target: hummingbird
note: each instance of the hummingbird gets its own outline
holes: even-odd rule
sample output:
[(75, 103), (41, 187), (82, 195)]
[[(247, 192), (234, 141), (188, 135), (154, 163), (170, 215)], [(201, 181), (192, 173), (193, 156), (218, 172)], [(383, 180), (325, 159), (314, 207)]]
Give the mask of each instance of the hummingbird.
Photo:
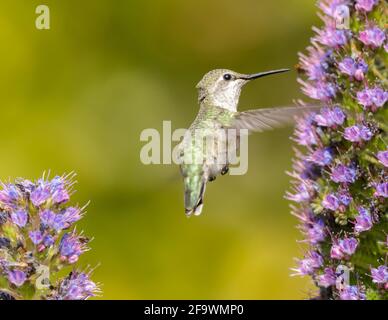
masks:
[[(282, 69), (250, 74), (242, 74), (226, 69), (216, 69), (207, 73), (197, 85), (198, 93), (198, 102), (200, 106), (198, 114), (178, 147), (178, 159), (180, 163), (180, 169), (184, 184), (184, 198), (185, 212), (187, 216), (200, 215), (203, 207), (203, 199), (207, 183), (215, 180), (217, 176), (226, 174), (229, 169), (229, 162), (217, 161), (220, 155), (220, 151), (229, 147), (228, 140), (223, 148), (219, 148), (222, 132), (229, 129), (241, 130), (245, 128), (249, 132), (260, 132), (282, 126), (293, 121), (295, 116), (300, 115), (311, 109), (311, 106), (301, 106), (265, 108), (239, 112), (237, 109), (242, 88), (248, 83), (255, 79), (288, 71), (290, 69)], [(212, 138), (215, 142), (204, 150), (196, 140), (202, 140)], [(238, 141), (233, 147), (238, 148)]]

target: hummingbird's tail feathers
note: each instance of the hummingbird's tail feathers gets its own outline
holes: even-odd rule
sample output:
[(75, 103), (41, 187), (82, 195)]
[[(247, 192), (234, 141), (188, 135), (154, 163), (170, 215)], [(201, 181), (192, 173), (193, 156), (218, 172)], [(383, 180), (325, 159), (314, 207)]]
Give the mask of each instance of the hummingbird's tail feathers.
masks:
[(206, 183), (199, 175), (194, 177), (187, 177), (184, 179), (185, 193), (185, 212), (187, 216), (193, 215), (198, 216), (201, 214), (203, 206), (203, 200), (206, 187)]
[(267, 108), (244, 111), (245, 112), (238, 112), (231, 126), (237, 129), (246, 129), (250, 132), (260, 132), (284, 126), (289, 125), (295, 122), (295, 117), (301, 116), (310, 112), (319, 110), (322, 107), (318, 105), (306, 105), (302, 106), (281, 107), (273, 108)]

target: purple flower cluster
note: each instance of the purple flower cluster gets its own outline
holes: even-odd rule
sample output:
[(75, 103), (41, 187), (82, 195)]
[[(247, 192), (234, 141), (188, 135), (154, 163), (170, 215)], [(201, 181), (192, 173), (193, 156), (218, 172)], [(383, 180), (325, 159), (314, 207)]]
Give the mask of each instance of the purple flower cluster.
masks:
[[(301, 75), (298, 81), (304, 94), (313, 99), (321, 101), (323, 105), (320, 111), (298, 119), (293, 139), (304, 151), (297, 149), (290, 175), (293, 179), (291, 192), (286, 193), (286, 198), (296, 203), (291, 212), (300, 221), (299, 228), (308, 246), (307, 252), (302, 259), (297, 259), (297, 267), (293, 269), (295, 275), (309, 275), (321, 290), (322, 296), (332, 299), (357, 300), (373, 298), (388, 299), (387, 266), (380, 263), (388, 260), (387, 249), (375, 249), (387, 241), (388, 225), (388, 157), (386, 123), (388, 92), (386, 88), (387, 71), (386, 56), (388, 45), (383, 16), (388, 8), (387, 1), (369, 0), (318, 0), (318, 5), (324, 24), (322, 28), (313, 28), (315, 34), (305, 54), (299, 54)], [(345, 264), (350, 276), (345, 278), (338, 270), (342, 270)], [(372, 263), (370, 271), (366, 270), (364, 260)]]
[[(0, 274), (9, 280), (10, 288), (11, 297), (20, 297), (24, 291), (19, 291), (28, 283), (29, 287), (35, 290), (35, 298), (47, 299), (51, 293), (44, 292), (37, 281), (38, 276), (34, 273), (41, 268), (47, 268), (53, 272), (76, 262), (82, 253), (88, 250), (87, 245), (88, 239), (75, 231), (74, 224), (83, 217), (83, 208), (67, 205), (71, 195), (74, 182), (72, 179), (74, 175), (57, 176), (52, 179), (44, 176), (36, 182), (18, 178), (15, 183), (3, 183), (0, 193)], [(75, 280), (70, 291), (74, 292), (77, 282), (84, 287), (79, 295), (68, 296), (73, 298), (82, 297), (90, 297), (97, 287), (89, 280)], [(53, 291), (57, 290), (58, 284), (49, 282)], [(50, 281), (50, 276), (46, 281)]]

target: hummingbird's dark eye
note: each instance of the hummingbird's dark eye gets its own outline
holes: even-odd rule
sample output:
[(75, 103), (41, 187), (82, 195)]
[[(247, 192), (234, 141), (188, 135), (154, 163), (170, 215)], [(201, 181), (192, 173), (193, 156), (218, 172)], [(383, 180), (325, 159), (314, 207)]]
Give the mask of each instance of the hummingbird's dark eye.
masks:
[(231, 74), (227, 73), (226, 74), (225, 73), (223, 77), (224, 79), (224, 80), (228, 81), (232, 79), (232, 78)]

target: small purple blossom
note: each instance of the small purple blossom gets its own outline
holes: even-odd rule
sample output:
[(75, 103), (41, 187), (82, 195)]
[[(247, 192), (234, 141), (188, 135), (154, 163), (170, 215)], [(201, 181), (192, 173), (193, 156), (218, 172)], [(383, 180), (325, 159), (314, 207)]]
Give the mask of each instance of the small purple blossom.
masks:
[(338, 192), (336, 196), (343, 205), (347, 206), (351, 203), (352, 199), (352, 197), (349, 192), (350, 191), (344, 190), (342, 190)]
[(81, 211), (79, 208), (73, 207), (69, 207), (62, 213), (65, 221), (69, 224), (71, 224), (80, 220), (82, 216)]
[(29, 232), (29, 236), (32, 242), (36, 245), (40, 244), (43, 240), (43, 236), (41, 232), (38, 230), (36, 231), (31, 231)]
[(3, 183), (3, 190), (0, 191), (0, 202), (4, 203), (6, 205), (11, 206), (19, 199), (21, 195), (20, 192), (16, 186), (11, 184), (5, 185)]
[(344, 134), (344, 138), (349, 141), (354, 142), (369, 141), (372, 137), (373, 135), (369, 128), (363, 125), (356, 125), (349, 127), (345, 128)]
[(382, 46), (385, 41), (386, 37), (385, 33), (379, 28), (375, 26), (371, 27), (364, 30), (359, 33), (359, 40), (366, 45), (375, 48)]
[(379, 151), (377, 155), (377, 158), (380, 162), (382, 164), (386, 167), (388, 167), (388, 150), (384, 151)]
[(40, 213), (40, 219), (42, 224), (46, 226), (50, 226), (51, 227), (53, 223), (55, 217), (55, 213), (53, 211), (46, 209)]
[(302, 85), (302, 90), (306, 95), (315, 100), (328, 101), (334, 97), (335, 97), (336, 93), (336, 87), (332, 84), (327, 82), (321, 81), (316, 82), (313, 86), (311, 83), (307, 83), (302, 80), (298, 80)]
[(327, 61), (332, 53), (330, 50), (326, 51), (326, 52), (319, 47), (313, 46), (308, 47), (309, 55), (307, 56), (300, 53), (299, 55), (302, 69), (305, 70), (309, 80), (323, 80), (326, 74), (327, 68), (328, 70), (328, 65)]
[(339, 70), (343, 73), (355, 78), (356, 80), (361, 81), (363, 80), (365, 75), (368, 70), (368, 66), (364, 60), (360, 59), (357, 61), (350, 57), (348, 57), (341, 60), (343, 61), (339, 63)]
[(348, 4), (350, 2), (347, 0), (323, 0), (318, 3), (319, 8), (326, 14), (329, 16), (334, 17), (335, 17), (338, 9), (338, 7), (343, 6)]
[(54, 218), (53, 222), (51, 226), (54, 229), (58, 232), (59, 232), (62, 230), (67, 228), (68, 226), (68, 225), (63, 215), (61, 214), (56, 214)]
[(294, 201), (298, 203), (302, 202), (307, 201), (310, 199), (311, 195), (313, 192), (314, 191), (312, 186), (310, 184), (306, 183), (302, 182), (304, 183), (301, 183), (297, 186), (295, 188), (295, 193), (293, 194), (289, 192), (286, 194), (286, 198), (292, 201)]
[(332, 259), (342, 259), (346, 257), (349, 257), (353, 255), (358, 245), (358, 241), (354, 238), (346, 238), (335, 241), (334, 242), (331, 248), (330, 254)]
[(388, 270), (387, 266), (383, 265), (380, 266), (375, 268), (372, 268), (371, 271), (371, 275), (374, 283), (380, 284), (384, 284), (388, 282)]
[(341, 292), (340, 293), (340, 299), (343, 300), (365, 300), (366, 297), (365, 294), (361, 292), (357, 286), (345, 286)]
[(306, 159), (316, 164), (321, 166), (325, 166), (330, 164), (332, 160), (332, 155), (329, 149), (325, 148), (327, 149), (317, 149)]
[(15, 270), (8, 272), (8, 280), (13, 284), (18, 287), (22, 286), (26, 280), (27, 278), (25, 272), (15, 269)]
[(52, 299), (59, 300), (85, 300), (98, 294), (100, 291), (98, 287), (94, 282), (90, 280), (90, 274), (85, 272), (73, 271), (71, 274), (71, 276), (61, 281), (58, 292)]
[(309, 118), (303, 119), (301, 118), (297, 120), (295, 133), (295, 137), (294, 139), (298, 144), (306, 146), (311, 145), (315, 145), (317, 144), (317, 140), (316, 136), (315, 129), (312, 124), (312, 121), (313, 117), (307, 117)]
[(363, 207), (359, 207), (358, 210), (359, 214), (360, 215), (356, 216), (356, 222), (354, 228), (355, 232), (359, 233), (365, 231), (369, 230), (372, 228), (373, 224), (372, 218), (370, 213), (367, 209)]
[(308, 225), (306, 228), (306, 232), (305, 230), (307, 239), (311, 244), (317, 244), (325, 239), (326, 235), (325, 225), (323, 221), (321, 220), (317, 220), (317, 221), (313, 223)]
[(50, 235), (46, 235), (43, 240), (43, 244), (47, 247), (49, 247), (55, 243), (55, 241), (54, 237)]
[(334, 243), (331, 248), (330, 253), (330, 257), (334, 259), (338, 259), (339, 260), (343, 258), (344, 256), (343, 252), (341, 250), (340, 245), (339, 247), (338, 243)]
[(80, 238), (74, 233), (66, 233), (62, 238), (59, 247), (60, 254), (62, 260), (67, 261), (71, 264), (77, 261), (79, 257), (83, 252), (87, 251), (87, 248), (84, 243), (82, 243)]
[(334, 182), (339, 183), (351, 183), (355, 182), (356, 178), (356, 171), (354, 168), (350, 167), (340, 164), (333, 168), (331, 174), (331, 178)]
[(356, 0), (356, 4), (355, 6), (356, 10), (360, 11), (369, 12), (373, 9), (373, 7), (377, 4), (378, 0)]
[(22, 209), (23, 210), (18, 210), (15, 212), (11, 213), (11, 219), (13, 223), (20, 227), (24, 227), (26, 224), (28, 219), (28, 215), (26, 211)]
[(319, 114), (315, 116), (315, 120), (319, 126), (328, 127), (332, 127), (338, 125), (342, 125), (346, 117), (343, 111), (338, 107), (331, 108), (325, 107), (326, 108), (322, 108), (320, 114)]
[(323, 264), (323, 259), (320, 254), (314, 251), (312, 251), (308, 253), (304, 259), (298, 261), (298, 268), (297, 268), (291, 269), (296, 272), (294, 275), (310, 275), (318, 268)]
[(31, 193), (30, 198), (31, 202), (36, 206), (40, 206), (41, 205), (49, 199), (50, 195), (50, 191), (48, 187), (43, 183), (40, 183), (37, 188)]
[(386, 102), (388, 99), (388, 91), (385, 91), (379, 87), (375, 86), (377, 87), (371, 88), (373, 89), (367, 88), (357, 93), (357, 99), (358, 101), (365, 109), (369, 107), (375, 107), (371, 109), (374, 111), (378, 108), (382, 107)]
[(327, 209), (334, 211), (336, 211), (339, 207), (340, 204), (338, 198), (333, 194), (328, 194), (324, 199), (322, 202), (322, 206)]
[(388, 91), (385, 91), (379, 87), (374, 87), (376, 88), (372, 89), (372, 94), (371, 92), (373, 104), (377, 107), (381, 107), (385, 104), (388, 99)]
[(347, 30), (341, 29), (336, 29), (335, 27), (327, 26), (325, 29), (321, 30), (317, 28), (313, 28), (313, 30), (317, 33), (316, 38), (316, 40), (322, 44), (332, 48), (336, 48), (340, 47), (344, 45), (348, 42), (348, 38), (349, 34), (348, 34)]
[(70, 197), (68, 191), (67, 191), (64, 179), (62, 177), (56, 176), (50, 181), (49, 186), (52, 198), (55, 203), (63, 203), (68, 201)]
[(323, 274), (318, 276), (317, 278), (319, 286), (327, 288), (336, 284), (336, 276), (335, 271), (331, 268), (325, 268)]
[(375, 197), (379, 197), (388, 198), (388, 182), (384, 182), (375, 185), (375, 191), (374, 195)]

